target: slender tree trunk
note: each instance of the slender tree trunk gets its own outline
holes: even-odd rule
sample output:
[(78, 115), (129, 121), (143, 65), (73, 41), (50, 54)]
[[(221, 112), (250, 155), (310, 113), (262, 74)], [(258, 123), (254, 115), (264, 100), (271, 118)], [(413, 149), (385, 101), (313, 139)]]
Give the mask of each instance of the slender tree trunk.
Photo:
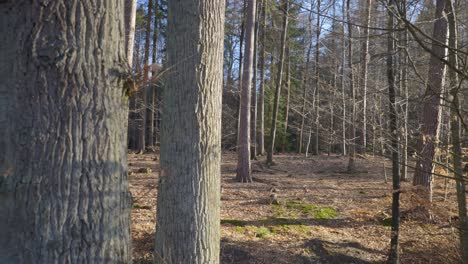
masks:
[(213, 0), (183, 0), (168, 2), (168, 14), (167, 43), (168, 63), (173, 69), (171, 76), (167, 81), (167, 88), (164, 92), (163, 117), (161, 136), (161, 165), (158, 195), (156, 237), (154, 258), (156, 263), (191, 263), (195, 264), (210, 263), (219, 264), (220, 246), (220, 173), (221, 151), (221, 120), (223, 69), (224, 25), (225, 2)]
[(236, 128), (237, 128), (236, 132), (237, 146), (239, 146), (239, 136), (241, 112), (240, 107), (241, 107), (240, 102), (241, 93), (242, 87), (242, 75), (244, 59), (243, 48), (244, 48), (245, 28), (245, 23), (247, 7), (247, 1), (250, 1), (248, 0), (243, 0), (242, 18), (241, 23), (241, 29), (239, 43), (239, 57), (238, 78), (238, 94), (236, 97), (238, 100), (237, 109), (237, 123)]
[(301, 121), (299, 141), (298, 148), (298, 153), (302, 153), (305, 124), (307, 105), (307, 95), (308, 75), (310, 64), (310, 55), (312, 48), (312, 41), (310, 41), (309, 46), (307, 52), (306, 59), (305, 70), (303, 74), (302, 85), (303, 90), (302, 99), (303, 102), (301, 112)]
[(275, 140), (277, 125), (277, 119), (279, 104), (281, 88), (282, 80), (282, 73), (284, 64), (285, 50), (287, 36), (288, 20), (289, 4), (289, 0), (282, 0), (281, 8), (283, 9), (283, 21), (281, 37), (281, 47), (279, 61), (277, 77), (276, 84), (276, 89), (274, 101), (274, 106), (273, 108), (271, 129), (269, 146), (267, 154), (267, 163), (272, 165), (273, 161), (273, 155), (275, 148)]
[(345, 12), (346, 0), (342, 0), (342, 21), (343, 21), (342, 25), (343, 29), (342, 36), (342, 56), (341, 75), (342, 97), (342, 114), (343, 112), (342, 121), (342, 155), (345, 156), (347, 155), (346, 136), (346, 118), (347, 113), (346, 108), (347, 108), (346, 101), (346, 94), (345, 90), (346, 84), (346, 70), (345, 72), (346, 64), (346, 35), (345, 30), (346, 26), (345, 17)]
[(253, 63), (253, 68), (252, 91), (252, 111), (251, 116), (252, 114), (251, 131), (251, 159), (256, 159), (257, 153), (257, 112), (258, 105), (257, 86), (258, 54), (258, 38), (259, 24), (258, 17), (260, 16), (261, 10), (262, 0), (257, 3), (256, 15), (255, 20), (255, 28), (253, 50), (254, 48)]
[(240, 102), (240, 113), (239, 138), (237, 150), (238, 155), (237, 174), (236, 181), (243, 182), (252, 182), (250, 156), (250, 143), (251, 101), (252, 72), (254, 56), (254, 42), (255, 24), (256, 4), (255, 0), (247, 0), (246, 20), (245, 43), (245, 56), (244, 60), (242, 82)]
[(262, 6), (261, 13), (262, 19), (261, 26), (262, 24), (261, 39), (260, 64), (260, 80), (259, 109), (259, 114), (258, 112), (259, 120), (259, 132), (258, 149), (258, 153), (263, 156), (265, 152), (265, 140), (264, 142), (265, 136), (264, 128), (265, 98), (265, 64), (266, 50), (265, 46), (266, 40), (266, 0), (262, 0)]
[[(400, 179), (399, 156), (399, 146), (397, 113), (395, 100), (396, 96), (395, 69), (395, 62), (394, 58), (395, 50), (395, 42), (394, 37), (395, 33), (389, 30), (387, 40), (387, 73), (388, 85), (389, 107), (389, 132), (392, 150), (392, 181), (393, 185), (392, 204), (392, 212), (391, 241), (388, 259), (388, 263), (399, 264), (399, 246), (398, 248), (399, 240), (400, 210), (399, 200), (400, 194)], [(388, 7), (388, 22), (387, 29), (394, 29), (394, 1), (390, 0)]]
[[(401, 90), (404, 94), (403, 117), (402, 123), (403, 129), (402, 137), (403, 141), (401, 153), (401, 181), (407, 181), (408, 179), (407, 173), (408, 169), (407, 163), (408, 157), (408, 129), (409, 107), (409, 103), (408, 78), (408, 62), (407, 49), (409, 49), (408, 36), (408, 32), (406, 26), (401, 33), (402, 37), (401, 40), (401, 44), (403, 51), (399, 53), (402, 55), (401, 76)], [(402, 15), (406, 20), (407, 15), (406, 8), (406, 0), (401, 1), (401, 5)]]
[[(127, 57), (127, 62), (130, 69), (132, 69), (133, 63), (134, 46), (135, 38), (136, 11), (136, 0), (125, 0), (125, 13), (124, 17), (125, 21), (125, 50)], [(129, 136), (127, 141), (128, 147), (132, 149), (135, 147), (134, 136), (133, 137), (134, 126), (130, 124), (133, 114), (132, 112), (135, 107), (135, 101), (132, 95), (132, 99), (130, 97), (128, 118), (130, 122), (127, 122), (127, 132)]]
[(143, 70), (143, 84), (139, 91), (140, 103), (140, 108), (139, 106), (140, 114), (140, 118), (138, 134), (137, 147), (137, 152), (142, 154), (145, 150), (146, 145), (147, 115), (147, 107), (148, 109), (147, 101), (147, 97), (149, 86), (148, 79), (149, 81), (149, 61), (151, 26), (152, 8), (153, 10), (152, 0), (148, 0), (148, 6), (146, 26), (145, 39), (144, 53)]
[(368, 77), (368, 63), (370, 58), (369, 53), (369, 28), (371, 17), (372, 4), (372, 0), (365, 0), (365, 11), (366, 11), (364, 27), (364, 40), (362, 46), (362, 56), (361, 63), (362, 61), (361, 75), (363, 91), (363, 122), (362, 141), (362, 145), (361, 152), (366, 154), (367, 148), (367, 111)]
[[(450, 88), (449, 92), (452, 99), (450, 103), (451, 109), (451, 120), (450, 125), (453, 150), (452, 154), (453, 162), (453, 169), (456, 181), (457, 198), (459, 217), (459, 230), (460, 248), (463, 264), (468, 264), (468, 220), (466, 196), (466, 180), (463, 176), (462, 160), (463, 154), (461, 147), (460, 132), (460, 120), (458, 114), (460, 110), (459, 99), (459, 78), (457, 72), (449, 67), (449, 72)], [(457, 19), (453, 2), (450, 0), (446, 0), (448, 13), (449, 35), (449, 62), (453, 68), (458, 68), (459, 66), (457, 54), (458, 44)]]
[[(147, 114), (148, 120), (148, 131), (147, 135), (148, 139), (148, 146), (153, 147), (155, 144), (155, 113), (157, 112), (156, 97), (156, 84), (150, 84), (149, 91), (150, 91), (149, 96), (150, 101)], [(154, 17), (152, 47), (152, 62), (153, 64), (157, 63), (157, 51), (158, 29), (158, 0), (154, 0), (154, 6), (153, 11)], [(153, 71), (152, 74), (154, 75), (157, 73)], [(152, 21), (148, 21), (149, 23)]]
[(314, 155), (319, 155), (319, 138), (320, 116), (320, 74), (319, 70), (320, 50), (320, 40), (321, 26), (320, 21), (321, 15), (320, 17), (321, 0), (317, 0), (317, 11), (316, 30), (316, 34), (315, 57), (315, 97), (315, 123), (316, 129), (315, 134)]
[(419, 185), (425, 187), (425, 197), (432, 202), (432, 191), (433, 179), (432, 174), (434, 169), (433, 162), (436, 148), (436, 144), (439, 135), (438, 126), (440, 119), (440, 109), (442, 89), (444, 85), (445, 69), (445, 64), (440, 59), (446, 56), (447, 48), (437, 43), (447, 43), (447, 20), (445, 12), (446, 4), (446, 0), (437, 0), (436, 5), (436, 11), (433, 34), (432, 52), (429, 67), (428, 80), (425, 95), (423, 101), (422, 126), (417, 148), (418, 157), (415, 170), (413, 185)]
[(355, 165), (356, 136), (356, 124), (355, 126), (356, 118), (356, 105), (355, 90), (353, 74), (353, 69), (352, 62), (353, 58), (352, 35), (352, 29), (350, 9), (350, 0), (347, 0), (347, 6), (346, 11), (347, 15), (348, 31), (348, 53), (349, 81), (351, 96), (352, 103), (351, 110), (351, 122), (349, 152), (349, 159), (348, 164), (347, 171), (351, 173), (356, 170)]
[(288, 148), (288, 140), (287, 136), (288, 126), (289, 115), (290, 105), (291, 85), (291, 80), (290, 73), (291, 75), (290, 68), (290, 61), (289, 44), (287, 44), (286, 51), (287, 62), (286, 77), (285, 87), (286, 89), (286, 96), (285, 115), (284, 132), (285, 138), (283, 142), (283, 152), (286, 152)]
[(124, 2), (95, 0), (85, 2), (74, 0), (57, 0), (45, 4), (41, 1), (1, 1), (0, 6), (0, 79), (0, 263), (30, 264), (89, 263), (131, 263), (130, 211), (131, 197), (128, 190), (126, 153), (128, 101), (125, 89), (129, 70), (124, 18)]

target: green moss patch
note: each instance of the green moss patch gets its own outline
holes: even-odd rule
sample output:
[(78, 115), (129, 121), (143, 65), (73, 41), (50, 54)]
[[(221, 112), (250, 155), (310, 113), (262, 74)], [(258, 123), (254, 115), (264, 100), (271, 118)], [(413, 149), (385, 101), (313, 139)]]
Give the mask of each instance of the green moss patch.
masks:
[(299, 201), (288, 200), (283, 203), (285, 204), (276, 205), (272, 205), (272, 207), (275, 212), (274, 216), (278, 219), (283, 218), (296, 218), (299, 216), (303, 216), (323, 220), (334, 219), (338, 214), (335, 209), (331, 207), (321, 206), (311, 203), (307, 203)]

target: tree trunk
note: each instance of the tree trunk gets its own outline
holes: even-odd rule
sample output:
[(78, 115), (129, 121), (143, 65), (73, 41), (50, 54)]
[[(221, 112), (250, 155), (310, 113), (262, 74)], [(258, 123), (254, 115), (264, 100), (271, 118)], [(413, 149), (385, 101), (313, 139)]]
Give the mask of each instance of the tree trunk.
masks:
[(259, 132), (258, 149), (258, 153), (263, 156), (265, 152), (265, 143), (264, 138), (265, 140), (264, 124), (265, 102), (265, 64), (266, 50), (265, 46), (266, 40), (266, 0), (262, 0), (262, 11), (261, 9), (262, 17), (262, 26), (260, 60), (260, 80), (259, 109), (259, 114), (258, 112), (259, 120)]
[(319, 62), (320, 52), (320, 42), (321, 26), (320, 21), (321, 15), (320, 17), (321, 0), (317, 0), (317, 9), (316, 32), (316, 36), (315, 59), (315, 99), (315, 124), (316, 128), (315, 137), (315, 141), (314, 154), (319, 156), (319, 138), (320, 116), (320, 86), (319, 88), (320, 82)]
[(303, 90), (302, 99), (303, 102), (301, 112), (301, 120), (300, 133), (298, 147), (298, 153), (302, 153), (303, 143), (305, 124), (307, 105), (307, 93), (308, 75), (310, 64), (310, 55), (312, 48), (312, 41), (310, 41), (309, 46), (307, 52), (306, 59), (305, 70), (303, 74), (302, 85)]
[[(135, 38), (136, 11), (136, 0), (125, 0), (125, 13), (124, 17), (125, 21), (125, 50), (127, 57), (127, 61), (130, 69), (132, 69), (133, 63), (134, 46)], [(134, 127), (131, 123), (131, 119), (133, 116), (132, 110), (135, 109), (135, 101), (133, 96), (131, 96), (129, 104), (129, 109), (127, 126), (128, 140), (127, 139), (128, 148), (132, 149), (135, 148), (135, 140), (134, 142), (135, 137), (133, 136), (134, 132)]]
[(291, 85), (291, 76), (290, 61), (289, 44), (287, 44), (286, 51), (287, 62), (286, 73), (286, 80), (285, 84), (286, 92), (286, 97), (285, 114), (284, 133), (285, 137), (283, 143), (283, 152), (286, 152), (288, 149), (288, 138), (287, 140), (288, 124), (290, 105)]
[[(463, 264), (468, 264), (468, 219), (466, 197), (466, 184), (463, 175), (462, 161), (463, 153), (461, 148), (460, 131), (460, 119), (458, 115), (460, 111), (459, 98), (459, 80), (458, 73), (451, 68), (449, 68), (450, 92), (452, 99), (450, 103), (451, 109), (451, 134), (453, 150), (452, 152), (453, 164), (453, 170), (455, 175), (456, 183), (457, 197), (459, 217), (459, 230), (460, 248)], [(448, 13), (449, 35), (449, 62), (453, 68), (459, 68), (457, 49), (459, 48), (458, 44), (457, 19), (453, 2), (450, 0), (446, 0)]]
[(348, 54), (349, 80), (352, 104), (351, 107), (351, 123), (350, 136), (349, 153), (349, 158), (347, 170), (350, 173), (355, 172), (356, 168), (355, 167), (355, 161), (356, 139), (356, 124), (355, 126), (356, 118), (356, 107), (355, 88), (354, 83), (352, 62), (353, 58), (352, 35), (352, 29), (350, 9), (350, 0), (347, 0), (347, 9), (346, 7), (348, 30)]
[(76, 0), (57, 0), (45, 4), (41, 1), (28, 2), (20, 1), (1, 1), (0, 6), (0, 79), (0, 211), (0, 263), (37, 264), (84, 263), (131, 263), (130, 232), (130, 216), (131, 198), (128, 190), (126, 148), (126, 129), (128, 102), (123, 86), (128, 73), (123, 2), (95, 0), (84, 3)]
[(432, 175), (434, 168), (432, 162), (434, 158), (439, 131), (438, 130), (438, 125), (440, 121), (440, 109), (442, 89), (444, 84), (445, 70), (445, 64), (440, 60), (446, 56), (446, 47), (437, 43), (447, 43), (447, 20), (445, 12), (446, 4), (446, 0), (437, 0), (436, 5), (436, 12), (432, 38), (434, 39), (432, 43), (432, 52), (429, 67), (428, 80), (425, 95), (423, 99), (423, 111), (421, 132), (417, 148), (418, 157), (413, 181), (413, 185), (419, 185), (424, 187), (425, 197), (432, 202), (432, 188), (433, 180)]
[(367, 111), (368, 75), (368, 64), (370, 56), (369, 55), (369, 26), (371, 18), (372, 0), (366, 0), (365, 9), (366, 13), (365, 17), (364, 30), (364, 41), (362, 45), (362, 56), (361, 63), (362, 61), (361, 76), (363, 84), (363, 122), (362, 141), (362, 145), (361, 152), (366, 154), (367, 148)]
[[(147, 113), (148, 124), (147, 135), (147, 139), (148, 144), (147, 145), (151, 147), (155, 146), (155, 112), (157, 111), (156, 98), (156, 86), (153, 82), (153, 84), (149, 84), (149, 99), (150, 101)], [(158, 0), (154, 0), (154, 6), (153, 10), (154, 16), (153, 34), (152, 47), (152, 64), (157, 63), (157, 51), (158, 29)], [(156, 73), (157, 74), (154, 70), (152, 73), (153, 77)], [(149, 24), (152, 21), (148, 21)]]
[(240, 99), (242, 87), (242, 71), (244, 56), (243, 52), (245, 33), (245, 22), (247, 3), (248, 0), (243, 0), (242, 18), (241, 25), (241, 29), (239, 43), (239, 58), (238, 79), (238, 94), (236, 97), (238, 100), (237, 108), (236, 111), (237, 111), (236, 140), (237, 146), (239, 146), (239, 135), (241, 112), (240, 107), (241, 107), (240, 103)]
[(158, 196), (155, 256), (156, 263), (219, 263), (220, 247), (220, 179), (221, 145), (221, 101), (222, 93), (225, 1), (211, 0), (182, 0), (168, 2), (168, 23), (167, 44), (168, 64), (173, 67), (171, 76), (167, 81), (167, 88), (164, 92), (163, 117), (161, 133), (161, 165)]
[(277, 76), (276, 85), (276, 89), (274, 101), (274, 106), (273, 108), (271, 129), (269, 146), (267, 154), (267, 163), (272, 165), (273, 161), (273, 155), (275, 148), (275, 140), (277, 125), (277, 119), (279, 104), (281, 88), (282, 80), (282, 73), (284, 64), (285, 50), (287, 36), (289, 0), (283, 0), (281, 5), (283, 10), (283, 21), (281, 37), (281, 47), (279, 61)]
[(253, 50), (254, 48), (253, 61), (253, 68), (252, 91), (252, 109), (251, 113), (252, 117), (251, 126), (251, 159), (256, 159), (257, 153), (257, 110), (258, 106), (257, 93), (257, 80), (258, 58), (258, 36), (259, 26), (258, 17), (260, 16), (261, 10), (262, 0), (260, 0), (257, 4), (255, 22), (255, 28)]
[(343, 21), (342, 25), (343, 29), (342, 36), (342, 52), (341, 71), (342, 105), (342, 155), (345, 156), (347, 155), (346, 134), (346, 117), (347, 113), (346, 108), (347, 107), (346, 102), (346, 94), (345, 90), (346, 84), (346, 70), (345, 72), (346, 64), (346, 40), (345, 29), (346, 25), (345, 18), (345, 12), (346, 0), (342, 0), (342, 21)]
[(392, 209), (391, 242), (388, 259), (388, 263), (399, 264), (399, 250), (398, 246), (400, 218), (400, 207), (399, 203), (400, 191), (400, 179), (399, 156), (399, 145), (397, 116), (395, 99), (396, 97), (395, 68), (395, 63), (394, 56), (395, 52), (394, 27), (394, 1), (390, 0), (388, 7), (388, 23), (387, 28), (393, 30), (388, 32), (387, 43), (387, 73), (388, 85), (389, 107), (389, 132), (392, 150), (392, 183), (393, 187), (392, 202)]
[(148, 108), (147, 101), (149, 85), (149, 61), (150, 41), (152, 9), (153, 9), (152, 0), (148, 0), (148, 6), (145, 37), (144, 55), (143, 68), (143, 84), (139, 91), (140, 103), (140, 108), (139, 106), (140, 114), (140, 121), (138, 133), (138, 138), (137, 153), (144, 153), (146, 145), (147, 115), (147, 110)]
[[(409, 49), (408, 36), (408, 32), (406, 26), (401, 33), (402, 37), (401, 39), (402, 47), (403, 51), (400, 53), (402, 57), (401, 74), (401, 92), (404, 92), (403, 118), (402, 122), (403, 130), (402, 136), (403, 141), (401, 153), (401, 181), (407, 181), (408, 179), (407, 173), (408, 169), (407, 161), (408, 159), (408, 128), (409, 108), (409, 104), (408, 77), (408, 58), (407, 49)], [(406, 19), (407, 15), (406, 8), (406, 0), (401, 1), (401, 8), (402, 12), (401, 16)]]
[(253, 66), (254, 50), (255, 17), (256, 11), (256, 4), (255, 0), (247, 0), (246, 22), (244, 60), (241, 91), (240, 102), (240, 120), (237, 152), (238, 156), (237, 173), (236, 181), (243, 182), (252, 182), (251, 174), (250, 151), (250, 143), (251, 101), (252, 71)]

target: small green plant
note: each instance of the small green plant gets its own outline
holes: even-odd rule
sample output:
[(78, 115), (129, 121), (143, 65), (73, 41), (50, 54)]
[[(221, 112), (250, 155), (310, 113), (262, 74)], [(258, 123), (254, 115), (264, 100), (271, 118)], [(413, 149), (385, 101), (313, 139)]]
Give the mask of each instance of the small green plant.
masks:
[(235, 229), (236, 232), (243, 233), (244, 232), (244, 228), (240, 226), (236, 226)]
[(264, 238), (270, 235), (271, 235), (272, 231), (271, 233), (270, 229), (264, 226), (260, 226), (262, 227), (257, 227), (255, 231), (255, 236), (259, 238)]
[(383, 226), (387, 227), (391, 227), (392, 225), (392, 218), (390, 217), (383, 219), (381, 222)]
[(305, 203), (298, 201), (288, 200), (283, 203), (285, 204), (276, 205), (272, 205), (272, 207), (275, 212), (274, 217), (279, 218), (289, 217), (290, 218), (297, 218), (297, 215), (305, 215), (316, 219), (325, 220), (334, 219), (338, 214), (334, 208), (330, 207), (325, 207), (321, 206), (311, 203)]

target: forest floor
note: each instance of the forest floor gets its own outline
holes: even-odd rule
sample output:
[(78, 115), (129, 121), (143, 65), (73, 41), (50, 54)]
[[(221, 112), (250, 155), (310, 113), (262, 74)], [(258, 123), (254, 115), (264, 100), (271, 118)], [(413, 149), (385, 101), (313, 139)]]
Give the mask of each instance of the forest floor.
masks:
[[(221, 240), (221, 263), (298, 263), (384, 263), (389, 248), (391, 216), (391, 162), (380, 157), (365, 157), (357, 160), (358, 173), (346, 174), (347, 158), (325, 155), (305, 157), (297, 154), (280, 154), (275, 156), (276, 166), (266, 167), (263, 158), (252, 163), (254, 183), (238, 183), (233, 180), (236, 173), (236, 153), (223, 153), (222, 171)], [(445, 179), (435, 178), (433, 205), (423, 202), (415, 195), (409, 182), (404, 182), (402, 188), (402, 222), (400, 232), (401, 263), (460, 263), (457, 232), (453, 225), (457, 218), (455, 187), (453, 182), (449, 181), (447, 197), (445, 201)], [(158, 159), (156, 154), (135, 155), (129, 153), (129, 168), (130, 188), (134, 201), (132, 216), (133, 255), (135, 264), (151, 263), (154, 242)], [(276, 193), (278, 204), (270, 199)], [(388, 178), (386, 183), (384, 167)]]

